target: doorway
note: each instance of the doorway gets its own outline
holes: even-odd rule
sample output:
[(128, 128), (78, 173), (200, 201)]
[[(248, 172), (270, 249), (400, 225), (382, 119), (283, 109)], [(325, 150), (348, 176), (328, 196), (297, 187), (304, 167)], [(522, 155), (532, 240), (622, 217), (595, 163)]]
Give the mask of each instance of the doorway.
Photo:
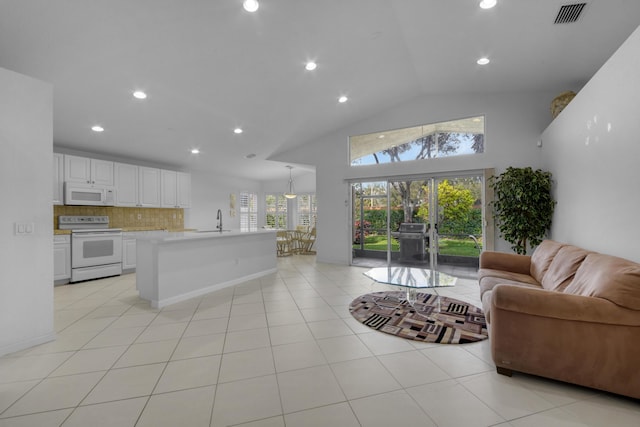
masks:
[(483, 247), (483, 204), (484, 174), (471, 172), (432, 176), (427, 175), (357, 182), (351, 184), (352, 222), (352, 265), (369, 266), (413, 266), (439, 271), (477, 271), (479, 255)]

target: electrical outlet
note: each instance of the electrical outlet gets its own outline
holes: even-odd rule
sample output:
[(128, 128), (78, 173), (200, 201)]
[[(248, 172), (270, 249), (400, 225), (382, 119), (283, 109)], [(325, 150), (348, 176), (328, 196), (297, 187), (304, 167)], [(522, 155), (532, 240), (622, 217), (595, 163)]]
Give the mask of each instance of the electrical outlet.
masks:
[(137, 214), (137, 219), (140, 220), (142, 219), (142, 214)]

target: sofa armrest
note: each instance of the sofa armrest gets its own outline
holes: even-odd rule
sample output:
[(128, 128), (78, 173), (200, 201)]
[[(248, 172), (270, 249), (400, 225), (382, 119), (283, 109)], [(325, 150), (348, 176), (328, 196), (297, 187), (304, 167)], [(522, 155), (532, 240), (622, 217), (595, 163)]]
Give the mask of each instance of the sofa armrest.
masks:
[(531, 257), (527, 255), (523, 255), (493, 251), (484, 251), (480, 254), (479, 267), (482, 269), (490, 269), (508, 271), (529, 275), (530, 273), (531, 261)]
[(499, 373), (508, 375), (514, 371), (532, 374), (625, 395), (640, 399), (640, 376), (638, 372), (638, 355), (640, 351), (640, 311), (626, 309), (602, 298), (581, 296), (546, 290), (499, 284), (492, 291), (490, 336), (491, 354)]
[(630, 326), (640, 326), (640, 311), (633, 310), (622, 307), (602, 298), (575, 295), (541, 289), (503, 284), (498, 284), (493, 288), (491, 306), (491, 311), (499, 310), (515, 312), (522, 314), (564, 320), (604, 324)]

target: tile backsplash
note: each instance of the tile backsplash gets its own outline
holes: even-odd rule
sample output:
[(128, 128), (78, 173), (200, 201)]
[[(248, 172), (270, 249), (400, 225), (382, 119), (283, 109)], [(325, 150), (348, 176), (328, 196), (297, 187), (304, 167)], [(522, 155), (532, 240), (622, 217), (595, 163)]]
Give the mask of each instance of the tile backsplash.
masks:
[(155, 229), (180, 230), (184, 228), (184, 210), (181, 208), (147, 208), (125, 207), (108, 207), (76, 206), (54, 205), (53, 213), (54, 217), (54, 228), (58, 229), (58, 217), (61, 215), (86, 215), (109, 216), (111, 228), (118, 228)]

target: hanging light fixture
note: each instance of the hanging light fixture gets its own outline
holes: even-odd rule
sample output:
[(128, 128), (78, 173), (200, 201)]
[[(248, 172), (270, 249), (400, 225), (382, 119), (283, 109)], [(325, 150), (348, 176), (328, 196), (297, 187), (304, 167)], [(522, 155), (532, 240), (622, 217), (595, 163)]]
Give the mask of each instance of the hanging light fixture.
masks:
[(292, 174), (291, 170), (293, 169), (293, 166), (288, 165), (286, 166), (289, 170), (289, 173), (288, 190), (284, 195), (287, 199), (291, 199), (296, 198), (296, 194), (295, 194), (293, 185)]

